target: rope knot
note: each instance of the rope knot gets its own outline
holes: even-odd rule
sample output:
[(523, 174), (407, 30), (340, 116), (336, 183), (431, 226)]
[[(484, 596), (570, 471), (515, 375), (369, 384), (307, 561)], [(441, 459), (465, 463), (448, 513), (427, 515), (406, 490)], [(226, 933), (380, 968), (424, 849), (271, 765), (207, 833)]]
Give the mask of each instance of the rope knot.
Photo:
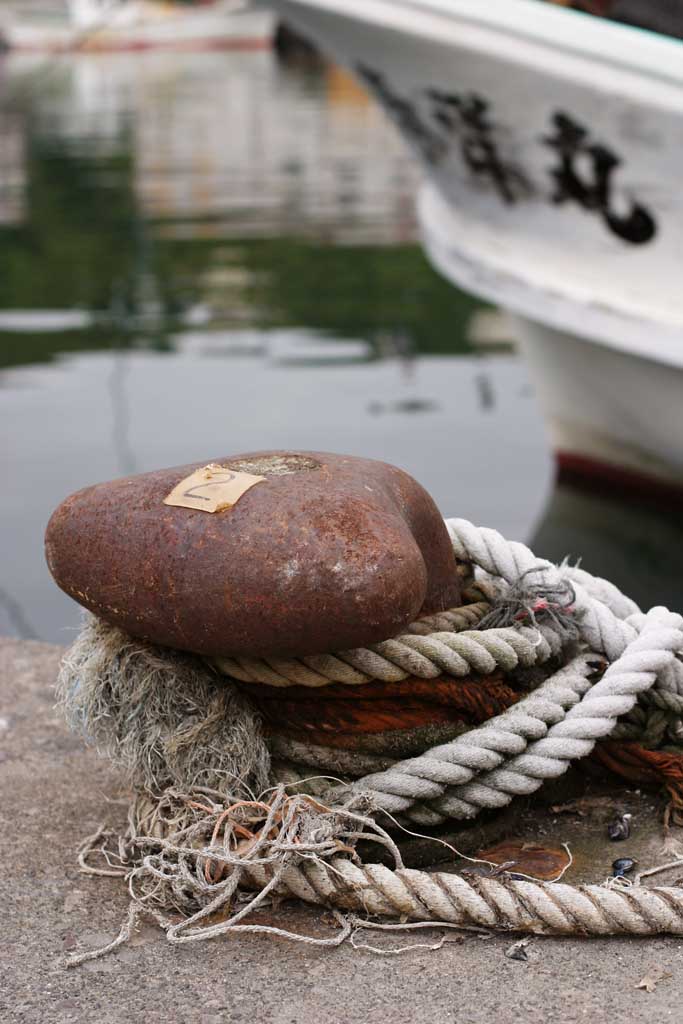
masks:
[(545, 567), (540, 565), (526, 570), (493, 602), (491, 609), (479, 624), (479, 629), (504, 628), (520, 623), (533, 625), (537, 629), (545, 623), (550, 623), (565, 641), (576, 640), (579, 636), (578, 616), (576, 606), (576, 593), (570, 580), (562, 580), (554, 585), (546, 582), (535, 583), (528, 581), (531, 575), (545, 572)]

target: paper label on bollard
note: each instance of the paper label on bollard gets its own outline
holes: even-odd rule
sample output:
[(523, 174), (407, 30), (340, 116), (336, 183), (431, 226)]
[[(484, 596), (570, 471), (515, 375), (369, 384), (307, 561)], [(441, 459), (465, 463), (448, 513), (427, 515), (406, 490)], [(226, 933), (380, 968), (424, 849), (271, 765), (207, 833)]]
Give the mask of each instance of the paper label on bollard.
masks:
[(179, 482), (164, 500), (165, 504), (175, 506), (206, 511), (212, 513), (222, 511), (233, 507), (247, 491), (258, 483), (266, 481), (265, 477), (234, 471), (228, 468), (210, 463)]

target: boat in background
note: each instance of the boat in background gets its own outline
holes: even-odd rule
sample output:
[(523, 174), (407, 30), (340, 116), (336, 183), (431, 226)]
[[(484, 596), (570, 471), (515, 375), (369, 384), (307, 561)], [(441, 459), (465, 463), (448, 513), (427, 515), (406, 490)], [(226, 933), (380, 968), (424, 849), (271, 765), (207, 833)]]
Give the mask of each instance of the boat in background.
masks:
[(545, 1), (567, 7), (650, 31), (661, 33), (683, 39), (683, 11), (680, 0), (547, 0)]
[(272, 43), (275, 26), (273, 13), (264, 9), (256, 10), (243, 0), (207, 0), (194, 4), (147, 0), (44, 0), (39, 5), (22, 0), (0, 11), (0, 40), (6, 48), (26, 52), (65, 52), (78, 50), (101, 51), (136, 50), (153, 48), (182, 49), (209, 47), (232, 49), (251, 49), (269, 47)]
[[(534, 376), (560, 462), (577, 472), (605, 474), (622, 483), (680, 489), (683, 485), (683, 193), (680, 186), (683, 155), (683, 42), (540, 0), (333, 0), (274, 0), (274, 8), (337, 60), (347, 65), (375, 96), (420, 157), (427, 175), (418, 200), (423, 243), (433, 263), (452, 281), (513, 313), (517, 336)], [(639, 5), (652, 11), (664, 0)]]

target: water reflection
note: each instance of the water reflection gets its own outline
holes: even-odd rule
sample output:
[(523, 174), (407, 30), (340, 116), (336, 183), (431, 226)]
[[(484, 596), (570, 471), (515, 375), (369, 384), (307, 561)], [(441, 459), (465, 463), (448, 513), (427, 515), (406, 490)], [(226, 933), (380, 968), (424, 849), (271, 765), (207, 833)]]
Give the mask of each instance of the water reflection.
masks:
[(560, 481), (555, 488), (542, 520), (531, 543), (537, 553), (556, 561), (568, 556), (574, 561), (581, 559), (583, 567), (613, 582), (646, 609), (656, 605), (664, 605), (675, 610), (683, 608), (683, 551), (680, 509), (667, 510), (620, 496), (593, 492), (575, 482)]
[[(368, 356), (381, 355), (383, 329), (404, 333), (408, 345), (423, 353), (465, 348), (460, 331), (443, 332), (444, 322), (462, 323), (476, 305), (433, 275), (416, 245), (412, 201), (418, 171), (382, 115), (342, 73), (325, 66), (295, 70), (280, 66), (270, 54), (208, 54), (66, 57), (35, 68), (16, 58), (6, 63), (3, 104), (13, 140), (0, 181), (0, 326), (4, 331), (1, 359), (5, 366), (71, 349), (143, 343), (163, 348), (180, 329), (201, 323), (292, 327), (313, 326), (369, 342)], [(38, 308), (54, 336), (33, 337), (26, 311)], [(28, 329), (16, 329), (22, 315)]]
[[(256, 448), (293, 447), (346, 451), (393, 461), (414, 474), (432, 492), (443, 511), (494, 525), (509, 535), (527, 538), (541, 515), (553, 478), (550, 455), (524, 368), (506, 346), (500, 320), (438, 277), (428, 266), (417, 243), (412, 201), (418, 170), (382, 114), (344, 74), (314, 60), (284, 67), (270, 54), (81, 55), (44, 64), (5, 58), (0, 71), (0, 433), (11, 440), (0, 448), (0, 471), (8, 482), (0, 508), (0, 530), (5, 540), (0, 608), (0, 631), (65, 641), (79, 619), (76, 607), (53, 587), (43, 563), (42, 536), (49, 512), (67, 493), (96, 480)], [(562, 517), (553, 514), (538, 544), (564, 555)], [(650, 546), (643, 555), (653, 579), (666, 577), (665, 561)], [(494, 356), (472, 348), (469, 338), (495, 343)], [(564, 537), (591, 547), (586, 534)]]
[[(519, 398), (526, 379), (523, 368), (513, 356), (496, 360), (492, 371), (501, 400), (493, 415), (481, 416), (474, 382), (481, 360), (471, 357), (425, 356), (416, 361), (415, 376), (407, 382), (396, 360), (289, 366), (253, 355), (202, 354), (180, 350), (168, 354), (145, 350), (63, 356), (47, 366), (16, 368), (5, 373), (0, 413), (2, 435), (12, 432), (13, 442), (2, 454), (2, 473), (22, 483), (0, 505), (0, 531), (13, 539), (5, 567), (7, 589), (29, 611), (42, 636), (65, 639), (61, 628), (77, 621), (73, 606), (51, 586), (42, 562), (41, 535), (49, 511), (65, 494), (95, 480), (239, 451), (277, 446), (345, 451), (389, 460), (413, 472), (433, 493), (444, 512), (461, 513), (479, 521), (496, 521), (515, 534), (523, 534), (539, 513), (547, 490), (550, 468), (534, 402)], [(428, 396), (430, 413), (377, 416), (368, 411), (371, 403), (410, 401)], [(500, 481), (507, 478), (513, 464), (524, 486), (501, 488)], [(265, 351), (278, 336), (265, 331), (259, 336)], [(2, 615), (2, 629), (17, 628)]]

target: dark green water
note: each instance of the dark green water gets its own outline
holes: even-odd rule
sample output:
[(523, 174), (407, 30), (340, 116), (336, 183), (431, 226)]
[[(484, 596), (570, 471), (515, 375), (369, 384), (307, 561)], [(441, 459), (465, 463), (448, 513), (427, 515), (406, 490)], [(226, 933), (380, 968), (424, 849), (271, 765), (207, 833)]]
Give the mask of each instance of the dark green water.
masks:
[(78, 609), (53, 586), (43, 562), (42, 536), (49, 513), (67, 493), (92, 482), (139, 471), (261, 448), (290, 447), (342, 451), (385, 459), (407, 468), (432, 492), (444, 514), (463, 515), (526, 541), (538, 533), (537, 551), (552, 557), (586, 552), (585, 565), (617, 580), (644, 603), (683, 604), (676, 546), (678, 526), (617, 501), (553, 487), (552, 460), (525, 368), (508, 347), (475, 348), (471, 339), (485, 331), (506, 342), (505, 322), (440, 279), (426, 263), (418, 243), (412, 203), (419, 172), (383, 116), (339, 72), (321, 65), (282, 66), (269, 55), (187, 54), (72, 58), (48, 63), (13, 59), (0, 63), (0, 412), (2, 447), (0, 631), (66, 642), (79, 619)]

